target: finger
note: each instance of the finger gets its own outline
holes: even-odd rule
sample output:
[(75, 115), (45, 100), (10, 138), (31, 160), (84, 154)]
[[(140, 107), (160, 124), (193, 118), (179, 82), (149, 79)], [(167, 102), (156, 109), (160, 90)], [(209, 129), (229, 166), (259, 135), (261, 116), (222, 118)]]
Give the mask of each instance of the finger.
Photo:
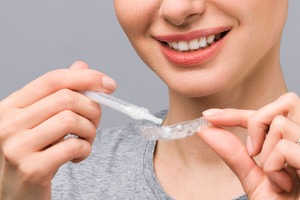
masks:
[(73, 63), (70, 67), (70, 69), (88, 69), (89, 68), (87, 64), (87, 63), (81, 61), (77, 61)]
[(74, 70), (66, 69), (60, 69), (53, 71), (49, 72), (33, 81), (18, 91), (9, 96), (10, 103), (16, 107), (22, 108), (26, 107), (47, 96), (59, 90), (64, 88), (77, 91), (82, 90), (88, 90), (99, 91), (109, 93), (113, 92), (116, 88), (116, 84), (114, 80), (97, 71), (89, 69)]
[[(264, 166), (263, 168), (269, 179), (275, 182), (279, 187), (288, 192), (290, 192), (293, 188), (293, 179), (289, 173), (287, 172), (285, 168), (286, 164), (299, 171), (300, 167), (300, 160), (298, 156), (296, 156), (300, 154), (300, 145), (298, 145), (289, 141), (285, 140), (280, 140), (282, 141), (278, 142), (276, 146), (266, 161)], [(299, 181), (299, 176), (298, 179)]]
[[(203, 117), (209, 121), (209, 122), (215, 126), (224, 127), (236, 127), (238, 126), (243, 128), (247, 128), (248, 126), (248, 120), (254, 115), (255, 111), (249, 110), (229, 109), (210, 109), (203, 112)], [(250, 137), (248, 137), (247, 142), (247, 150), (250, 155), (251, 155), (252, 149), (252, 142)], [(262, 136), (260, 139), (262, 143), (264, 140), (264, 136), (266, 135), (260, 135)]]
[(81, 94), (68, 89), (62, 89), (23, 109), (22, 110), (19, 115), (19, 121), (22, 121), (24, 128), (32, 128), (36, 126), (54, 115), (65, 110), (70, 110), (90, 120), (97, 127), (99, 123), (101, 114), (101, 109), (98, 103), (94, 102)]
[(263, 176), (262, 170), (258, 167), (253, 159), (249, 156), (245, 147), (239, 139), (234, 135), (228, 131), (220, 128), (212, 127), (203, 128), (198, 131), (198, 134), (202, 140), (212, 148), (224, 161), (233, 171), (237, 175), (247, 194), (254, 190), (254, 188), (258, 185), (258, 181), (260, 181), (259, 177)]
[(40, 153), (39, 158), (41, 163), (47, 163), (47, 167), (51, 169), (57, 169), (64, 164), (70, 161), (79, 162), (87, 158), (89, 155), (91, 151), (91, 144), (86, 141), (81, 139), (73, 138), (69, 138), (59, 143), (45, 150)]
[(299, 96), (295, 93), (290, 92), (290, 93), (285, 94), (282, 98), (279, 99), (284, 102), (289, 107), (287, 115), (288, 116), (286, 117), (294, 122), (299, 124), (300, 122), (300, 101)]
[(300, 119), (299, 97), (293, 93), (289, 93), (284, 95), (277, 100), (267, 105), (256, 112), (249, 120), (248, 124), (248, 128), (249, 134), (252, 140), (252, 152), (250, 152), (250, 155), (255, 156), (261, 151), (263, 140), (262, 140), (269, 131), (269, 127), (275, 117), (279, 115), (286, 116), (290, 116), (292, 120), (299, 121)]
[(28, 144), (32, 144), (33, 151), (39, 151), (44, 149), (64, 137), (70, 133), (78, 136), (83, 139), (92, 144), (96, 134), (96, 128), (90, 121), (85, 118), (70, 111), (66, 110), (67, 111), (63, 111), (49, 119), (33, 129), (28, 133), (31, 137), (31, 142)]
[(203, 117), (215, 126), (234, 127), (239, 126), (245, 128), (247, 128), (248, 119), (255, 113), (255, 111), (249, 110), (229, 109), (210, 109), (203, 112)]
[(278, 142), (283, 139), (294, 142), (298, 140), (299, 137), (300, 139), (300, 126), (297, 124), (291, 121), (285, 117), (280, 115), (277, 115), (273, 120), (271, 124), (269, 132), (263, 145), (262, 151), (261, 152), (260, 159), (262, 166), (264, 165), (271, 152), (272, 152)]

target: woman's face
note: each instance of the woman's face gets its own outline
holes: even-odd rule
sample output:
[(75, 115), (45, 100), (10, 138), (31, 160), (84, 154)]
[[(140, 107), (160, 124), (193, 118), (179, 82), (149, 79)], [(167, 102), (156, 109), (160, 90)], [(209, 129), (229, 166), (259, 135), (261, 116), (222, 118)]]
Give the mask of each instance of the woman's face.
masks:
[(287, 14), (288, 0), (165, 0), (115, 0), (115, 8), (118, 19), (133, 46), (140, 57), (168, 86), (171, 90), (187, 96), (200, 96), (213, 94), (233, 87), (237, 85), (247, 84), (246, 81), (253, 76), (257, 76), (264, 66), (268, 66), (272, 62), (279, 61), (279, 50), (280, 40)]

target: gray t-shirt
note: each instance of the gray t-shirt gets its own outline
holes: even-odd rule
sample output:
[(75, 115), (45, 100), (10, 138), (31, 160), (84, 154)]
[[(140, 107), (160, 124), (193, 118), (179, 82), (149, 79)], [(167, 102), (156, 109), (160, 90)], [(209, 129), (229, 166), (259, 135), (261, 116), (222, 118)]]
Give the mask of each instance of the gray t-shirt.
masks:
[[(145, 125), (150, 122), (143, 121), (141, 124), (129, 124), (123, 127), (113, 128), (99, 131), (93, 145), (92, 154), (85, 160), (79, 164), (67, 163), (61, 167), (55, 177), (52, 183), (52, 199), (55, 200), (120, 200), (155, 200), (170, 200), (174, 199), (166, 194), (160, 185), (155, 175), (153, 164), (153, 157), (156, 141), (149, 141), (143, 136), (139, 128), (140, 125)], [(244, 195), (235, 200), (247, 200), (246, 196)], [(156, 116), (163, 117), (166, 112), (161, 112)]]

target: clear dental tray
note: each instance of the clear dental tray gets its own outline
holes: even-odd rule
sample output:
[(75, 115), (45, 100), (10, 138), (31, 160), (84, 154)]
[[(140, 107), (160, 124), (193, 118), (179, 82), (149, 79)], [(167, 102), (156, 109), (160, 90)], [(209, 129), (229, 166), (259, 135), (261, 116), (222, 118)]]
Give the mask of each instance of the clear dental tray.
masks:
[(181, 139), (189, 136), (194, 135), (199, 127), (204, 127), (211, 126), (211, 124), (202, 117), (201, 118), (172, 125), (168, 126), (156, 126), (158, 125), (141, 126), (140, 129), (146, 138), (150, 140), (170, 140)]

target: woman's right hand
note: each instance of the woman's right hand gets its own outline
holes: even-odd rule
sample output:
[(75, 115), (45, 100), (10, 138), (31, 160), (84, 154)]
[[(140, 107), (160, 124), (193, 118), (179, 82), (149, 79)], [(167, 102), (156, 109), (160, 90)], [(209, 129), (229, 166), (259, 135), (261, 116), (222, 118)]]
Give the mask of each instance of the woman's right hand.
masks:
[[(75, 62), (70, 69), (61, 69), (50, 72), (33, 81), (20, 90), (14, 93), (0, 102), (0, 199), (5, 200), (11, 199), (36, 200), (51, 199), (51, 181), (60, 166), (69, 161), (75, 162), (79, 162), (85, 159), (90, 154), (91, 148), (100, 119), (101, 113), (100, 106), (76, 91), (85, 90), (101, 91), (107, 93), (113, 92), (116, 88), (115, 82), (103, 74), (94, 70), (88, 69), (88, 66), (82, 62)], [(66, 139), (64, 137), (70, 133), (75, 134), (78, 138), (71, 137)]]

